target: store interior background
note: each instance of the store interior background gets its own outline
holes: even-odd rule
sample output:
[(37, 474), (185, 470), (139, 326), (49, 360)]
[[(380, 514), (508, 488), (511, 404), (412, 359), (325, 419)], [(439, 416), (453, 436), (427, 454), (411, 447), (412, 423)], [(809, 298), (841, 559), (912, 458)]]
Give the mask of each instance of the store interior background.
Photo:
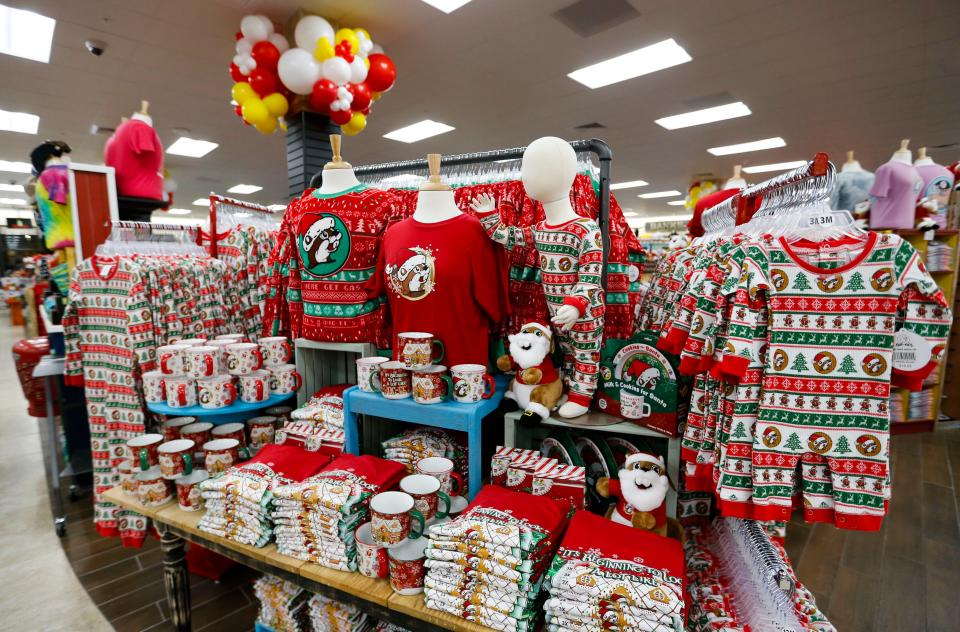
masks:
[[(67, 140), (75, 162), (101, 164), (107, 131), (146, 100), (164, 148), (183, 135), (220, 145), (201, 159), (167, 155), (165, 165), (178, 185), (173, 207), (190, 211), (176, 216), (157, 212), (153, 220), (205, 222), (209, 209), (192, 202), (242, 183), (263, 187), (242, 199), (269, 205), (287, 203), (286, 152), (282, 135), (263, 136), (244, 126), (231, 110), (227, 67), (241, 16), (261, 12), (282, 25), (300, 8), (339, 23), (364, 25), (398, 65), (398, 83), (375, 107), (363, 134), (344, 139), (344, 158), (355, 165), (524, 145), (543, 135), (605, 139), (614, 151), (612, 182), (644, 180), (648, 185), (614, 192), (632, 225), (640, 229), (646, 219), (687, 218), (685, 209), (668, 203), (683, 198), (640, 199), (638, 193), (672, 190), (684, 192), (696, 178), (729, 179), (734, 167), (802, 160), (824, 150), (838, 166), (851, 148), (865, 169), (874, 170), (907, 138), (941, 165), (960, 159), (960, 38), (955, 3), (948, 0), (728, 0), (473, 0), (448, 15), (418, 0), (115, 0), (1, 0), (5, 4), (57, 19), (49, 65), (0, 54), (0, 109), (39, 115), (37, 135), (0, 132), (0, 161), (28, 161), (30, 150), (47, 138)], [(960, 609), (954, 593), (960, 579), (960, 440), (952, 433), (897, 437), (892, 465), (900, 471), (889, 521), (877, 534), (839, 532), (828, 526), (791, 525), (787, 547), (800, 574), (839, 630), (954, 630)], [(91, 596), (115, 600), (111, 613), (128, 617), (120, 628), (165, 624), (156, 549), (125, 565), (126, 577), (79, 578)], [(672, 37), (693, 57), (689, 63), (593, 90), (568, 78), (573, 70)], [(254, 610), (241, 578), (221, 590), (207, 588), (210, 604), (206, 625), (223, 630)], [(653, 123), (656, 118), (737, 101), (750, 107), (751, 116), (670, 131)], [(454, 131), (408, 145), (383, 138), (386, 133), (425, 118), (455, 126)], [(717, 158), (707, 148), (782, 136), (786, 147)], [(43, 563), (48, 573), (70, 573), (83, 551), (104, 555), (92, 536), (61, 557)], [(31, 464), (2, 470), (6, 489), (21, 475), (43, 477), (38, 446), (16, 455)], [(124, 583), (138, 592), (157, 589), (156, 598), (122, 611), (115, 598)], [(1, 602), (21, 610), (43, 606), (45, 592), (38, 590), (32, 601), (13, 591)], [(0, 219), (33, 215), (5, 192)], [(39, 508), (10, 519), (36, 518), (34, 529), (53, 532), (46, 515)], [(93, 56), (83, 46), (89, 38), (107, 43), (103, 56)], [(26, 175), (0, 171), (0, 183), (22, 183)], [(750, 184), (776, 174), (744, 174)], [(22, 415), (23, 406), (14, 406), (0, 415)], [(65, 589), (62, 599), (86, 599)], [(23, 529), (13, 529), (10, 538), (28, 536)]]

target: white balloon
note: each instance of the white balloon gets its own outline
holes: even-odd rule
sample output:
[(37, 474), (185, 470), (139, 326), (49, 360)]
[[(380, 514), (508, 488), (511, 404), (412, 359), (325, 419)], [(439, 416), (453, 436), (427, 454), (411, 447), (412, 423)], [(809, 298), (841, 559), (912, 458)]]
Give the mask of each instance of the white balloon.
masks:
[(249, 55), (252, 51), (253, 42), (247, 38), (243, 38), (236, 41), (235, 49), (238, 54), (243, 55)]
[(279, 33), (272, 33), (268, 39), (269, 42), (273, 43), (281, 54), (287, 51), (290, 47), (288, 42), (285, 36)]
[(241, 31), (245, 38), (254, 43), (265, 40), (268, 38), (273, 29), (272, 23), (265, 16), (257, 15), (248, 15), (241, 19)]
[(244, 60), (246, 58), (242, 55), (238, 54), (232, 58), (233, 63), (239, 67)]
[(322, 76), (336, 84), (341, 85), (349, 82), (351, 77), (351, 71), (350, 64), (344, 59), (340, 57), (333, 57), (324, 61), (322, 67)]
[(290, 90), (298, 94), (307, 94), (311, 93), (314, 83), (320, 79), (320, 66), (315, 59), (313, 54), (301, 48), (294, 48), (282, 53), (278, 65), (278, 75), (283, 84)]
[(329, 106), (331, 111), (339, 111), (341, 108), (340, 101), (338, 100), (334, 100), (336, 101), (331, 102), (330, 106)]
[(332, 43), (334, 38), (335, 33), (333, 27), (324, 19), (318, 16), (309, 15), (302, 18), (298, 23), (295, 29), (294, 38), (298, 47), (306, 50), (312, 53), (316, 47), (317, 42), (320, 37), (327, 37)]
[(361, 83), (366, 79), (368, 72), (368, 68), (363, 58), (359, 56), (355, 56), (353, 62), (350, 63), (350, 68), (351, 72), (350, 79), (350, 83), (356, 84)]
[(370, 54), (383, 54), (384, 52), (383, 48), (379, 45), (376, 45), (376, 44), (371, 47)]

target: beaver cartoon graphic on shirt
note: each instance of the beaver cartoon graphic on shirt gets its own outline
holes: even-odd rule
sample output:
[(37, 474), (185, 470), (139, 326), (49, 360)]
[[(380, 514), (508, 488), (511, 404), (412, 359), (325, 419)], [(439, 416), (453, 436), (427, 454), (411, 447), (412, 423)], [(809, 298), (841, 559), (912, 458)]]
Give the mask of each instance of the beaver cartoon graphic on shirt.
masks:
[(315, 276), (327, 276), (336, 272), (346, 263), (350, 250), (350, 237), (349, 232), (341, 219), (333, 214), (321, 213), (323, 214), (308, 214), (303, 217), (299, 226), (299, 257), (305, 270)]
[(409, 300), (420, 300), (424, 298), (434, 289), (435, 279), (435, 257), (429, 249), (418, 247), (408, 248), (413, 254), (400, 264), (388, 264), (385, 269), (389, 285), (397, 294)]

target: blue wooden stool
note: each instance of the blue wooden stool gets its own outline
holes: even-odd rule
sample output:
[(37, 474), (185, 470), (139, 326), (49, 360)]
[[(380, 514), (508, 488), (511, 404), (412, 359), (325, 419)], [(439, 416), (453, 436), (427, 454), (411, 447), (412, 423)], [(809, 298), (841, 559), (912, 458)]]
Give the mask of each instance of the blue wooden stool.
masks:
[(360, 455), (357, 415), (361, 414), (422, 425), (466, 432), (468, 437), (469, 472), (468, 483), (470, 500), (481, 487), (482, 458), (481, 423), (484, 418), (498, 408), (503, 397), (509, 380), (508, 376), (497, 375), (495, 379), (497, 387), (495, 393), (491, 398), (470, 404), (447, 401), (436, 404), (418, 404), (411, 398), (396, 400), (388, 399), (377, 393), (362, 392), (356, 385), (344, 391), (344, 408), (343, 413), (345, 437), (345, 449), (349, 454)]

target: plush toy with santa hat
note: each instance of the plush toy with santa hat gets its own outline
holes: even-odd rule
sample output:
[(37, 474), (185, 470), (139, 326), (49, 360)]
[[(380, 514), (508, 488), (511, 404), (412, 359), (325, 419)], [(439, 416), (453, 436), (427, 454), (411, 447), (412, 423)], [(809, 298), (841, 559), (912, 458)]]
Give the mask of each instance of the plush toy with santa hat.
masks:
[(504, 398), (515, 400), (524, 413), (520, 421), (526, 421), (547, 418), (556, 407), (563, 394), (563, 384), (560, 370), (554, 364), (551, 357), (553, 346), (553, 335), (550, 328), (540, 323), (532, 322), (523, 325), (518, 333), (508, 336), (509, 346), (509, 355), (500, 356), (497, 361), (498, 368), (504, 372), (514, 372), (515, 376)]
[(607, 517), (615, 522), (655, 532), (663, 536), (668, 535), (668, 520), (666, 514), (665, 498), (670, 485), (662, 457), (640, 452), (628, 455), (616, 479), (604, 477), (599, 479), (596, 486), (600, 496), (617, 498), (617, 503), (607, 512)]

